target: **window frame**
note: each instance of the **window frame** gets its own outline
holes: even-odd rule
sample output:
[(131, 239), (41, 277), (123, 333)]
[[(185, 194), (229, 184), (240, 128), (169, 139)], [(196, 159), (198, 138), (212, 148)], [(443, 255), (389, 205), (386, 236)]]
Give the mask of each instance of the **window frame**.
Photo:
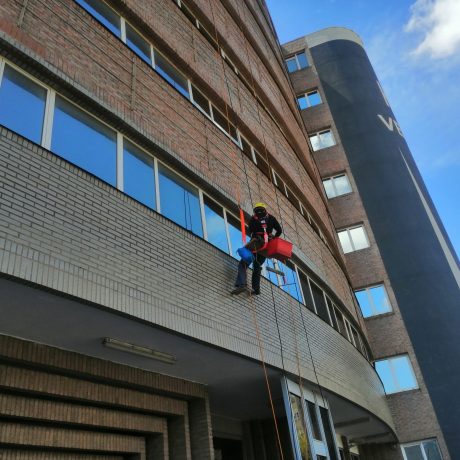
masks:
[[(361, 224), (360, 224), (349, 227), (344, 228), (337, 230), (337, 234), (339, 238), (339, 242), (341, 243), (341, 247), (342, 251), (345, 255), (350, 253), (359, 251), (367, 249), (370, 247), (370, 242), (365, 229), (364, 223), (363, 223)], [(365, 239), (367, 243), (367, 246), (359, 249), (355, 249), (355, 246), (350, 233), (351, 230), (357, 229), (358, 228), (362, 228)], [(353, 249), (350, 251), (345, 252), (345, 251), (340, 240), (339, 233), (345, 232), (346, 230), (347, 234), (347, 235)]]
[[(321, 94), (318, 88), (296, 95), (299, 110), (306, 110), (312, 107), (314, 107), (323, 104), (323, 100), (322, 99)], [(317, 93), (320, 100), (320, 102), (316, 104), (311, 104), (311, 103), (308, 96), (313, 94)], [(306, 107), (301, 109), (299, 101), (298, 103), (299, 98), (303, 98), (302, 97), (304, 98), (306, 102)]]
[[(337, 142), (335, 136), (331, 127), (329, 127), (329, 128), (318, 131), (308, 136), (309, 138), (310, 144), (313, 151), (316, 152), (324, 149), (333, 147), (337, 145)], [(321, 140), (321, 135), (325, 133), (330, 133), (333, 141), (333, 144), (329, 145), (323, 145), (322, 141)], [(313, 137), (317, 137), (319, 146), (317, 149), (314, 148), (311, 140)]]
[[(401, 393), (408, 391), (416, 390), (420, 388), (418, 383), (412, 363), (408, 354), (404, 352), (403, 354), (386, 357), (374, 360), (374, 366), (377, 373), (376, 364), (378, 362), (388, 362), (390, 370), (390, 373), (392, 377), (393, 383), (397, 389), (394, 391), (389, 392), (385, 389), (385, 392), (387, 395)], [(409, 367), (411, 375), (416, 385), (408, 388), (403, 388), (399, 385), (398, 378), (397, 374), (392, 361), (396, 359), (401, 357), (405, 357), (409, 363)], [(385, 387), (383, 380), (381, 379), (383, 386)]]
[(400, 445), (403, 457), (404, 460), (408, 460), (405, 450), (405, 447), (409, 447), (420, 446), (420, 449), (424, 460), (429, 460), (424, 448), (423, 443), (430, 441), (435, 441), (436, 445), (438, 451), (439, 457), (442, 460), (443, 458), (442, 454), (437, 438), (427, 438), (429, 439), (425, 439), (418, 441), (414, 442), (406, 443)]
[[(384, 283), (380, 283), (378, 284), (372, 285), (361, 288), (354, 290), (354, 294), (355, 296), (362, 315), (364, 319), (371, 318), (382, 315), (390, 313), (394, 311), (391, 303), (389, 299), (388, 293)], [(382, 312), (378, 312), (375, 304), (373, 296), (371, 294), (371, 290), (379, 287), (383, 288), (384, 297), (385, 297), (387, 305), (389, 306), (389, 310)], [(359, 292), (365, 292), (367, 297), (372, 314), (367, 316), (364, 316), (361, 305), (360, 304), (357, 295), (355, 295)]]
[[(353, 193), (353, 189), (351, 185), (351, 183), (346, 172), (341, 172), (343, 173), (338, 173), (328, 177), (322, 178), (322, 181), (326, 196), (328, 199), (332, 199), (338, 197), (347, 195)], [(342, 193), (339, 194), (336, 187), (335, 182), (336, 179), (341, 177), (345, 177), (348, 185), (350, 189), (348, 192)], [(326, 188), (324, 185), (325, 181), (331, 181), (331, 185), (333, 189), (335, 194), (333, 196), (329, 196), (327, 192)]]
[[(306, 68), (311, 67), (310, 62), (306, 53), (306, 49), (302, 51), (296, 52), (296, 53), (292, 55), (287, 57), (284, 59), (286, 67), (287, 72), (289, 73), (293, 73), (297, 71), (302, 70)], [(304, 53), (307, 64), (305, 67), (301, 67), (299, 62), (298, 55), (299, 55)], [(290, 72), (288, 68), (287, 61), (294, 59), (296, 64), (296, 70), (291, 71)]]

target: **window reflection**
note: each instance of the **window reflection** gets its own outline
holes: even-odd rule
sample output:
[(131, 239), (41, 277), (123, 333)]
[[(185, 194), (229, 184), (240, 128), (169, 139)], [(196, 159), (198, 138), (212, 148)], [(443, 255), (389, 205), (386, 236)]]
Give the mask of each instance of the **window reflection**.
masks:
[(7, 65), (5, 66), (0, 88), (0, 124), (1, 124), (36, 143), (41, 143), (47, 90), (35, 83), (31, 80)]
[(113, 33), (119, 37), (121, 36), (120, 21), (120, 17), (109, 7), (105, 3), (100, 0), (76, 0), (77, 3), (85, 9)]
[(116, 133), (94, 118), (60, 97), (56, 97), (56, 103), (53, 124), (51, 150), (64, 158), (114, 186), (116, 185)]
[(151, 65), (152, 64), (151, 53), (151, 48), (149, 43), (136, 31), (126, 22), (126, 42), (129, 47), (142, 59), (146, 62)]
[(155, 55), (155, 70), (161, 75), (176, 89), (182, 94), (189, 99), (189, 93), (187, 80), (166, 60), (163, 56), (156, 52)]
[(308, 439), (305, 420), (304, 418), (302, 405), (301, 398), (291, 393), (290, 395), (290, 399), (292, 411), (297, 437), (299, 447), (302, 460), (311, 460), (311, 456)]
[(240, 258), (236, 251), (244, 245), (242, 238), (241, 225), (240, 221), (228, 213), (227, 214), (227, 219), (231, 248), (231, 255), (238, 259)]
[(279, 269), (285, 274), (282, 289), (300, 302), (302, 302), (302, 298), (299, 287), (297, 274), (293, 265), (289, 261), (285, 264), (281, 262), (278, 262)]
[(204, 201), (205, 207), (206, 226), (208, 241), (220, 249), (228, 253), (229, 251), (224, 217), (223, 208), (205, 196)]
[(154, 161), (129, 142), (124, 140), (123, 162), (124, 180), (124, 192), (152, 209), (156, 209), (156, 199), (155, 184)]
[(159, 165), (159, 181), (160, 195), (161, 213), (168, 218), (199, 236), (203, 236), (198, 190), (191, 186), (184, 180), (167, 168)]

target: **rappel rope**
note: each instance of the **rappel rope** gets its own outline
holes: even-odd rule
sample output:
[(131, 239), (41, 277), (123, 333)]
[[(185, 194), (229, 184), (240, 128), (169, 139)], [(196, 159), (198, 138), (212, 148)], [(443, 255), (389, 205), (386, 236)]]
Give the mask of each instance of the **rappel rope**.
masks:
[[(282, 445), (272, 394), (266, 367), (263, 344), (258, 324), (256, 310), (252, 294), (250, 292), (250, 300), (253, 320), (259, 351), (269, 399), (278, 446), (281, 458), (281, 460), (284, 460)], [(229, 99), (233, 113), (234, 111), (231, 94), (226, 73), (224, 59), (222, 55), (219, 39), (215, 22), (214, 10), (210, 0), (209, 3), (213, 20), (214, 31), (216, 40), (221, 58), (223, 73)], [(244, 212), (241, 206), (241, 194), (239, 193), (239, 197), (238, 204), (240, 212), (240, 216), (242, 227), (242, 238), (245, 237), (244, 216)], [(243, 152), (241, 152), (242, 160), (251, 203), (253, 202), (252, 198), (251, 189), (245, 163)], [(230, 131), (230, 121), (228, 111), (228, 105), (225, 103), (229, 133)], [(235, 127), (238, 128), (236, 119)], [(242, 243), (245, 244), (245, 238)]]

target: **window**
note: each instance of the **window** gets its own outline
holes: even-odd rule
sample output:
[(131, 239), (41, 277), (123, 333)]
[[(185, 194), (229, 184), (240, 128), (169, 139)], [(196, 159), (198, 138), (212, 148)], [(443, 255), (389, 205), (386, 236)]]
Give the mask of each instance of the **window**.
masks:
[(403, 451), (404, 460), (442, 460), (442, 458), (438, 445), (437, 441), (434, 439), (414, 443), (401, 445), (402, 453)]
[(366, 318), (378, 315), (392, 311), (392, 310), (384, 285), (379, 285), (355, 291), (355, 294), (359, 304), (363, 317)]
[(200, 109), (207, 115), (211, 118), (211, 113), (209, 100), (200, 92), (192, 85), (192, 91), (193, 101), (196, 106)]
[(342, 313), (336, 308), (334, 308), (334, 311), (338, 326), (338, 329), (342, 336), (349, 340), (347, 329), (346, 330), (344, 319)]
[(283, 282), (282, 289), (300, 302), (302, 302), (302, 297), (300, 291), (297, 274), (295, 268), (293, 264), (287, 261), (285, 265), (283, 262), (278, 262), (278, 266), (280, 270), (285, 274)]
[(126, 44), (142, 59), (149, 64), (152, 65), (152, 56), (151, 45), (133, 28), (126, 22)]
[(349, 182), (348, 178), (346, 174), (342, 174), (335, 176), (322, 180), (325, 190), (326, 194), (329, 199), (352, 192), (351, 186)]
[(179, 73), (163, 56), (157, 52), (155, 52), (155, 70), (161, 75), (177, 90), (183, 95), (188, 98), (189, 98), (188, 82), (186, 78)]
[(319, 406), (320, 413), (323, 427), (326, 440), (327, 448), (328, 446), (329, 456), (330, 460), (338, 460), (336, 451), (335, 438), (335, 433), (329, 417), (329, 412), (326, 408)]
[(319, 440), (321, 441), (322, 439), (318, 418), (316, 411), (316, 406), (313, 402), (309, 401), (305, 401), (307, 402), (307, 406), (312, 428), (312, 432), (314, 439)]
[(160, 206), (162, 214), (176, 223), (198, 235), (202, 237), (203, 235), (199, 197), (198, 190), (180, 177), (168, 168), (159, 165), (159, 174)]
[(243, 246), (244, 246), (242, 239), (241, 224), (239, 220), (227, 212), (227, 220), (229, 236), (231, 248), (231, 255), (239, 260), (240, 256), (237, 254), (237, 250)]
[(309, 137), (312, 147), (313, 151), (317, 151), (325, 148), (330, 147), (336, 144), (332, 131), (329, 129), (314, 134)]
[(322, 289), (318, 287), (314, 282), (310, 282), (312, 292), (314, 300), (317, 313), (321, 318), (329, 324), (330, 322), (327, 309), (325, 298)]
[(34, 82), (8, 65), (5, 65), (0, 88), (0, 124), (1, 124), (36, 143), (41, 143), (44, 119), (47, 90)]
[(223, 115), (219, 110), (212, 106), (213, 119), (217, 125), (223, 129), (226, 133), (230, 135), (233, 140), (239, 145), (239, 141), (237, 131), (234, 125), (230, 123), (226, 116)]
[(288, 71), (290, 73), (300, 70), (309, 66), (308, 60), (304, 51), (300, 53), (298, 53), (291, 57), (285, 60)]
[(302, 110), (321, 104), (322, 102), (319, 92), (316, 90), (297, 96), (297, 100), (299, 108)]
[(117, 14), (101, 0), (76, 0), (76, 2), (86, 10), (94, 17), (119, 38), (121, 37), (120, 16)]
[(206, 226), (207, 235), (207, 239), (211, 244), (228, 253), (229, 251), (225, 221), (223, 208), (207, 197), (205, 195), (204, 200), (204, 206)]
[(299, 270), (299, 275), (300, 283), (302, 290), (303, 297), (305, 306), (310, 310), (315, 313), (315, 309), (309, 285), (309, 281), (307, 276), (303, 272)]
[(402, 355), (396, 357), (375, 361), (375, 368), (381, 379), (387, 394), (399, 392), (418, 388), (415, 376), (408, 355)]
[(295, 424), (295, 428), (297, 436), (297, 440), (299, 449), (302, 460), (311, 460), (309, 441), (307, 434), (306, 422), (303, 415), (303, 411), (302, 402), (300, 397), (291, 393), (289, 394), (290, 401), (293, 419)]
[(112, 185), (116, 186), (116, 132), (111, 129), (93, 117), (57, 95), (56, 100), (52, 131), (51, 150), (58, 155), (91, 173)]
[(342, 230), (338, 232), (338, 235), (344, 254), (369, 247), (369, 243), (366, 235), (363, 226), (359, 226), (351, 228)]
[(156, 196), (155, 179), (154, 162), (152, 158), (142, 152), (136, 147), (128, 141), (124, 140), (123, 147), (123, 188), (124, 192), (145, 205), (153, 209), (156, 209)]

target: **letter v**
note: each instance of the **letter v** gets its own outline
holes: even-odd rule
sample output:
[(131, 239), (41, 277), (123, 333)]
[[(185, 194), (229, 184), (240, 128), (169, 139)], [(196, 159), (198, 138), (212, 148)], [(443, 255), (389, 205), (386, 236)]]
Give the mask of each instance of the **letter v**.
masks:
[(394, 127), (393, 120), (390, 116), (388, 119), (388, 123), (387, 120), (380, 114), (378, 114), (378, 116), (384, 125), (392, 132)]

